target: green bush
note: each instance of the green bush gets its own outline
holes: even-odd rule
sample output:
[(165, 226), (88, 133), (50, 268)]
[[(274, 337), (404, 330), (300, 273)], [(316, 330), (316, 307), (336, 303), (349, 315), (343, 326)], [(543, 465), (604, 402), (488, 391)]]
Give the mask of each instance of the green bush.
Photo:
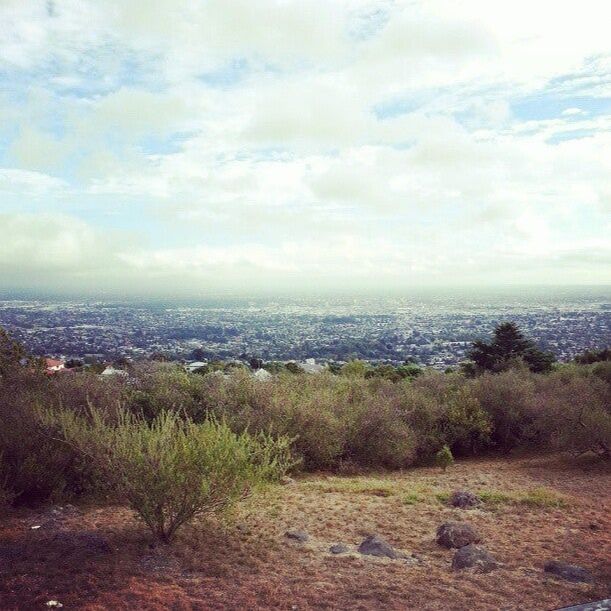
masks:
[(58, 440), (56, 426), (41, 422), (37, 415), (37, 406), (53, 401), (53, 381), (42, 374), (23, 369), (10, 379), (0, 380), (0, 479), (6, 500), (19, 505), (35, 505), (51, 499), (58, 500), (80, 495), (89, 490), (92, 484), (92, 473), (78, 452)]
[(441, 467), (445, 471), (449, 465), (450, 467), (454, 462), (454, 458), (450, 449), (448, 445), (444, 445), (435, 455), (435, 461), (437, 466)]
[(469, 387), (464, 386), (448, 395), (446, 411), (440, 421), (440, 427), (444, 434), (447, 445), (463, 453), (474, 453), (480, 448), (487, 444), (491, 430), (491, 425), (489, 417), (483, 410), (478, 400), (472, 393)]
[(58, 421), (66, 445), (76, 448), (91, 461), (101, 479), (136, 512), (159, 540), (169, 543), (182, 525), (197, 516), (223, 511), (267, 481), (279, 478), (290, 465), (289, 440), (282, 438), (275, 440), (263, 435), (254, 437), (245, 432), (237, 436), (226, 424), (211, 420), (198, 424), (189, 419), (181, 419), (175, 412), (162, 411), (150, 423), (124, 410), (120, 410), (116, 421), (111, 421), (100, 411), (92, 409), (88, 419), (67, 410), (43, 413), (43, 420), (51, 424)]

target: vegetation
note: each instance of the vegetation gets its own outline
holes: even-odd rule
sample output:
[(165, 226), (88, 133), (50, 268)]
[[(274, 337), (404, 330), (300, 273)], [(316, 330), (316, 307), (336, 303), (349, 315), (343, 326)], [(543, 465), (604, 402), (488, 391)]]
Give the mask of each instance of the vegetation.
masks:
[(475, 365), (474, 372), (488, 371), (499, 372), (507, 369), (519, 361), (523, 361), (531, 371), (539, 373), (550, 371), (555, 359), (553, 355), (542, 351), (530, 340), (526, 339), (514, 323), (508, 322), (497, 325), (494, 331), (492, 341), (488, 343), (481, 341), (475, 341), (468, 355)]
[(447, 467), (451, 466), (454, 462), (454, 458), (450, 449), (446, 444), (435, 454), (435, 461), (437, 465), (442, 468), (445, 473)]
[(510, 452), (516, 448), (563, 451), (574, 455), (589, 452), (608, 459), (611, 445), (611, 361), (557, 365), (546, 374), (506, 355), (532, 352), (529, 342), (506, 327), (494, 336), (504, 351), (503, 366), (488, 370), (478, 365), (477, 375), (420, 370), (416, 375), (394, 375), (386, 366), (376, 367), (353, 360), (338, 373), (311, 375), (280, 368), (274, 377), (261, 383), (243, 366), (193, 374), (174, 363), (153, 361), (128, 366), (129, 376), (105, 378), (87, 371), (46, 377), (37, 366), (24, 365), (24, 350), (4, 334), (1, 338), (0, 409), (0, 496), (5, 503), (24, 504), (101, 495), (126, 499), (159, 538), (169, 539), (184, 520), (226, 507), (293, 464), (304, 471), (331, 470), (348, 475), (372, 469), (398, 469), (437, 462), (444, 468), (452, 459), (490, 451)]
[(195, 516), (223, 511), (262, 483), (282, 476), (290, 465), (289, 442), (284, 437), (275, 440), (263, 435), (253, 437), (245, 432), (237, 436), (225, 424), (209, 419), (197, 425), (190, 418), (182, 419), (177, 412), (163, 411), (149, 423), (122, 408), (112, 420), (99, 410), (91, 409), (88, 419), (65, 409), (41, 415), (51, 427), (58, 426), (63, 441), (76, 448), (90, 460), (98, 477), (136, 512), (159, 540), (170, 543), (178, 528)]

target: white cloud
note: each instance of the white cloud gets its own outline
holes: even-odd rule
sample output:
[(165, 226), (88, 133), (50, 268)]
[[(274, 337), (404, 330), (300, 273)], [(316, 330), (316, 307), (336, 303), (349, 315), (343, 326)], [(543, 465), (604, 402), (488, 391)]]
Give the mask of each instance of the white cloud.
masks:
[[(611, 201), (610, 117), (601, 100), (611, 89), (610, 5), (606, 1), (493, 3), (484, 1), (268, 0), (249, 2), (152, 0), (144, 8), (136, 2), (57, 0), (48, 3), (5, 0), (0, 7), (0, 19), (8, 35), (0, 39), (0, 62), (10, 84), (0, 99), (0, 111), (7, 119), (0, 128), (4, 152), (0, 182), (8, 214), (37, 209), (31, 217), (10, 220), (12, 239), (2, 252), (7, 265), (13, 253), (36, 244), (54, 254), (65, 274), (81, 259), (93, 270), (92, 244), (106, 255), (110, 275), (141, 274), (143, 283), (174, 273), (228, 284), (293, 276), (374, 279), (380, 275), (394, 279), (486, 280), (504, 263), (524, 274), (520, 261), (531, 260), (533, 270), (524, 277), (545, 279), (556, 262), (600, 246)], [(102, 220), (109, 201), (119, 210), (117, 224), (139, 235), (138, 244), (105, 241)], [(79, 203), (74, 212), (51, 220), (45, 194), (61, 209), (66, 194)], [(541, 113), (521, 116), (516, 101), (525, 100)], [(143, 211), (140, 225), (129, 215), (133, 205)], [(566, 277), (578, 282), (584, 269), (576, 266)], [(605, 276), (596, 262), (588, 278)], [(33, 257), (34, 265), (44, 269), (46, 259)]]

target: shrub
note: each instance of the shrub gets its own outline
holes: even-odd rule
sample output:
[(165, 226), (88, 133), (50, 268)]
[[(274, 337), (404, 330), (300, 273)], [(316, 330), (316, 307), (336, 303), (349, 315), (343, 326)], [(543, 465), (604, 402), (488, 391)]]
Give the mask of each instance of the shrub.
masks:
[(445, 445), (436, 453), (435, 458), (437, 466), (441, 467), (445, 471), (449, 465), (450, 467), (454, 462), (454, 458), (450, 449), (447, 444)]
[(611, 447), (611, 402), (609, 398), (609, 386), (595, 375), (583, 376), (568, 368), (559, 371), (540, 381), (537, 398), (540, 403), (536, 423), (543, 437), (557, 449), (577, 455), (587, 452), (592, 452), (609, 459)]
[(510, 450), (520, 445), (532, 443), (536, 440), (536, 431), (534, 425), (536, 415), (535, 406), (536, 385), (533, 375), (526, 371), (520, 371), (514, 369), (494, 375), (488, 373), (474, 380), (471, 386), (473, 395), (479, 402), (491, 421), (491, 440), (494, 445), (505, 450)]
[(417, 450), (417, 441), (415, 433), (404, 419), (400, 411), (388, 400), (379, 400), (376, 408), (372, 409), (368, 403), (361, 405), (355, 412), (346, 449), (350, 459), (364, 466), (371, 467), (401, 468), (409, 466), (413, 463)]
[(444, 433), (447, 445), (459, 451), (474, 453), (488, 442), (491, 429), (490, 419), (482, 409), (478, 400), (472, 393), (468, 387), (462, 387), (448, 395), (447, 401), (447, 409), (440, 422), (441, 429)]
[(119, 411), (117, 422), (111, 422), (99, 411), (92, 408), (90, 420), (66, 410), (45, 413), (42, 418), (49, 423), (58, 422), (66, 443), (79, 449), (95, 466), (99, 476), (123, 498), (145, 523), (158, 540), (170, 542), (180, 526), (198, 516), (222, 511), (253, 491), (261, 483), (281, 476), (290, 465), (289, 442), (286, 438), (275, 440), (261, 435), (254, 437), (246, 433), (237, 436), (223, 423), (210, 419), (198, 425), (189, 419), (183, 420), (175, 412), (162, 411), (150, 423), (124, 410)]
[(25, 369), (15, 373), (11, 380), (5, 379), (0, 382), (0, 482), (4, 490), (4, 496), (14, 504), (33, 505), (52, 499), (69, 498), (89, 490), (91, 483), (91, 473), (78, 452), (57, 440), (55, 426), (41, 422), (37, 415), (37, 406), (53, 399), (52, 381), (45, 376)]

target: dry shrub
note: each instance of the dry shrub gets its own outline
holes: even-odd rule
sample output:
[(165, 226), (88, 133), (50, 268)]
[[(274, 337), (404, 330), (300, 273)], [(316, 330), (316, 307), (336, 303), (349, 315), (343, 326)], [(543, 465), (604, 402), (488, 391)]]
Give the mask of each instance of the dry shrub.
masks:
[(537, 440), (537, 431), (534, 424), (536, 419), (536, 387), (535, 376), (528, 371), (520, 370), (510, 370), (495, 374), (485, 374), (471, 382), (471, 387), (473, 394), (478, 400), (482, 408), (488, 415), (492, 423), (491, 439), (494, 445), (507, 451), (520, 445), (529, 444)]

